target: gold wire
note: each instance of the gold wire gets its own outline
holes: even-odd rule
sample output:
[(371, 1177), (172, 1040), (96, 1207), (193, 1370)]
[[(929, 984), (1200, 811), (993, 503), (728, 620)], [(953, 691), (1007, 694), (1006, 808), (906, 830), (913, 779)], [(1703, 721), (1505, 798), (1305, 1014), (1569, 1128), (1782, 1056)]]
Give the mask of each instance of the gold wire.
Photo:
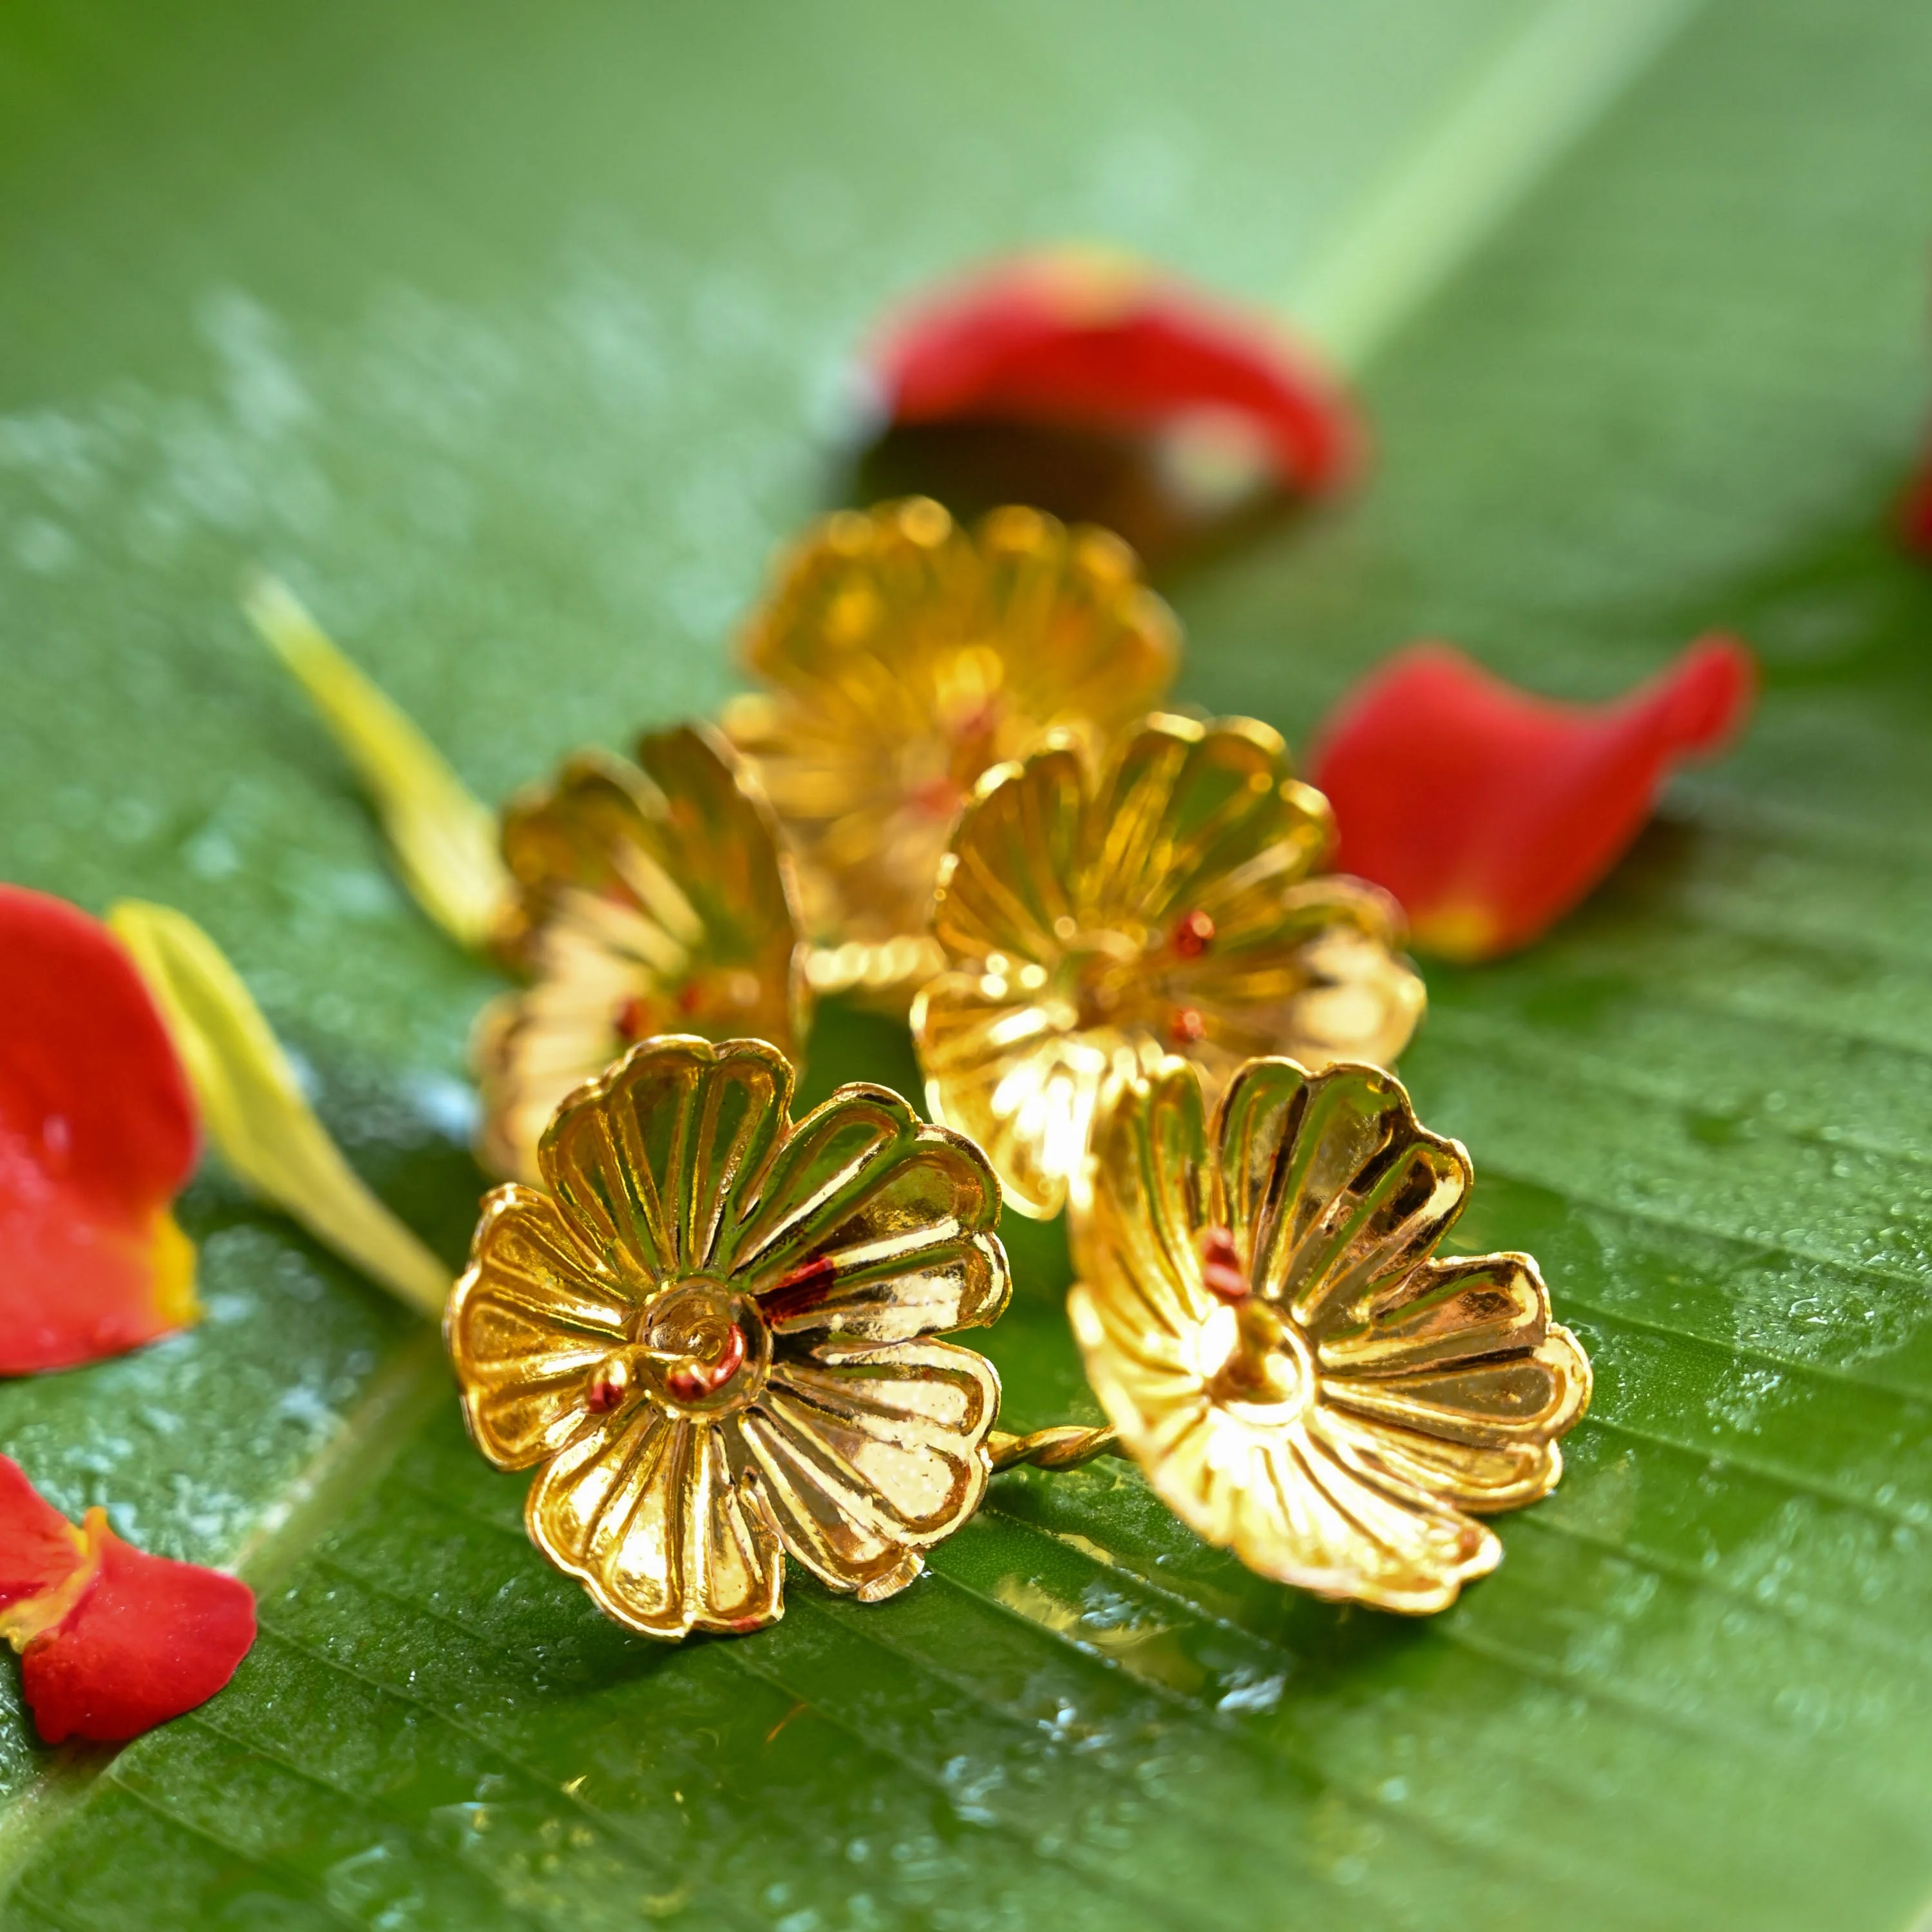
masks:
[(1111, 1425), (1091, 1428), (1063, 1425), (1042, 1429), (1022, 1436), (994, 1430), (986, 1442), (994, 1473), (1024, 1465), (1051, 1470), (1070, 1469), (1106, 1454), (1126, 1455)]

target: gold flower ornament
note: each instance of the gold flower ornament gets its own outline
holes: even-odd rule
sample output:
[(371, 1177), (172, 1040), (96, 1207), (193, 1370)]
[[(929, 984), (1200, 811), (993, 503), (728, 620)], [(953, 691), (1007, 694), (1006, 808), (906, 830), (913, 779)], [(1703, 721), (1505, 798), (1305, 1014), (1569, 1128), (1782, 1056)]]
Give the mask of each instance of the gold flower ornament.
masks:
[(934, 1334), (994, 1320), (1010, 1292), (996, 1180), (978, 1150), (945, 1129), (920, 1124), (901, 1097), (876, 1087), (849, 1086), (796, 1124), (789, 1118), (793, 1070), (769, 1043), (670, 1037), (649, 1040), (567, 1100), (542, 1138), (536, 1162), (546, 1192), (512, 1184), (490, 1196), (445, 1322), (471, 1436), (499, 1468), (538, 1468), (525, 1512), (533, 1541), (616, 1619), (652, 1637), (755, 1629), (781, 1616), (787, 1553), (833, 1589), (872, 1602), (902, 1590), (921, 1570), (924, 1552), (970, 1517), (985, 1493), (1000, 1385), (988, 1363)]
[(1079, 741), (1059, 736), (986, 775), (956, 828), (940, 871), (932, 924), (949, 967), (918, 994), (911, 1018), (932, 1114), (986, 1148), (1012, 1205), (1028, 1215), (1055, 1214), (1078, 1181), (1104, 1095), (1175, 1052), (1195, 1064), (1213, 1096), (1247, 1058), (1282, 1052), (1317, 1067), (1342, 1058), (1388, 1064), (1408, 1041), (1425, 1004), (1422, 981), (1401, 952), (1401, 915), (1388, 896), (1361, 880), (1318, 872), (1333, 840), (1333, 819), (1322, 795), (1293, 778), (1280, 734), (1251, 718), (1198, 722), (1155, 713), (1123, 735), (1096, 767)]
[(640, 738), (635, 764), (599, 751), (576, 753), (551, 782), (519, 794), (503, 813), (501, 846), (514, 895), (500, 927), (500, 949), (531, 982), (492, 1002), (479, 1017), (472, 1052), (484, 1103), (480, 1155), (496, 1174), (535, 1180), (538, 1138), (561, 1099), (640, 1040), (661, 1033), (759, 1037), (794, 1054), (808, 1024), (809, 1006), (787, 861), (778, 849), (769, 808), (727, 744), (706, 725), (689, 724)]
[(1176, 668), (1179, 632), (1168, 607), (1142, 582), (1134, 554), (1115, 536), (1016, 506), (996, 511), (968, 533), (935, 501), (916, 498), (835, 514), (807, 535), (782, 561), (771, 595), (748, 625), (743, 658), (765, 688), (732, 701), (723, 722), (771, 800), (800, 861), (806, 928), (822, 949), (813, 958), (814, 984), (906, 997), (938, 962), (926, 931), (934, 882), (955, 818), (988, 766), (1023, 754), (1056, 725), (1110, 734), (1161, 699)]
[[(1208, 1123), (1198, 1073), (1177, 1059), (1130, 1083), (1111, 1112), (1096, 1147), (1091, 1205), (1081, 1222), (1070, 1315), (1092, 1384), (1122, 1443), (1168, 1505), (1197, 1532), (1261, 1574), (1319, 1594), (1408, 1612), (1435, 1612), (1501, 1561), (1501, 1544), (1478, 1516), (1537, 1501), (1558, 1480), (1558, 1438), (1583, 1413), (1592, 1386), (1588, 1361), (1574, 1336), (1550, 1319), (1548, 1294), (1534, 1262), (1522, 1253), (1437, 1258), (1473, 1180), (1465, 1149), (1419, 1126), (1401, 1085), (1382, 1070), (1344, 1064), (1316, 1075), (1279, 1058), (1241, 1068)], [(1090, 1454), (1099, 1435), (1070, 1446)]]

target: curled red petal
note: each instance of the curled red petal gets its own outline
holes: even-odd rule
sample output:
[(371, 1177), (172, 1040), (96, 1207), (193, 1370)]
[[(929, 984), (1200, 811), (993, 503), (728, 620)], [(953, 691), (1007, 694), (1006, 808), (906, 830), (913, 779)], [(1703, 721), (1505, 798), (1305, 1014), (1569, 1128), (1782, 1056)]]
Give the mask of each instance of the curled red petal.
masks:
[[(40, 1497), (16, 1462), (0, 1455), (0, 1612), (57, 1591), (86, 1559), (85, 1543), (67, 1518)], [(11, 1620), (0, 1618), (0, 1628)]]
[(1490, 958), (1528, 943), (1586, 896), (1627, 848), (1648, 818), (1660, 786), (1679, 758), (1717, 751), (1742, 727), (1756, 686), (1754, 659), (1739, 641), (1714, 635), (1693, 644), (1662, 675), (1621, 699), (1598, 706), (1562, 704), (1528, 694), (1496, 678), (1450, 646), (1424, 644), (1397, 654), (1347, 697), (1322, 733), (1313, 763), (1315, 782), (1333, 804), (1339, 830), (1336, 866), (1382, 885), (1403, 904), (1418, 946), (1459, 961)]
[(239, 1580), (212, 1569), (140, 1552), (115, 1535), (98, 1511), (91, 1511), (86, 1534), (98, 1546), (98, 1565), (93, 1582), (60, 1624), (28, 1643), (22, 1658), (22, 1688), (41, 1737), (51, 1744), (74, 1736), (101, 1742), (128, 1739), (204, 1702), (226, 1684), (254, 1641), (256, 1628), (254, 1594)]
[(164, 1023), (128, 953), (104, 926), (64, 901), (16, 886), (0, 884), (0, 1375), (71, 1366), (137, 1346), (194, 1319), (193, 1251), (168, 1209), (194, 1167), (198, 1147), (192, 1092)]
[(128, 1738), (203, 1702), (226, 1683), (254, 1640), (256, 1624), (254, 1594), (238, 1579), (199, 1565), (146, 1554), (118, 1538), (97, 1508), (78, 1530), (39, 1496), (16, 1462), (0, 1456), (0, 1631), (22, 1653), (22, 1689), (43, 1738), (56, 1744), (73, 1735), (103, 1742)]
[(1316, 494), (1344, 483), (1358, 466), (1364, 442), (1355, 418), (1330, 380), (1273, 322), (1239, 312), (1153, 270), (1111, 255), (1068, 248), (1007, 259), (944, 289), (902, 315), (874, 349), (872, 365), (891, 421), (903, 424), (994, 419), (1072, 428), (1143, 432), (1234, 424), (1245, 428), (1280, 488)]

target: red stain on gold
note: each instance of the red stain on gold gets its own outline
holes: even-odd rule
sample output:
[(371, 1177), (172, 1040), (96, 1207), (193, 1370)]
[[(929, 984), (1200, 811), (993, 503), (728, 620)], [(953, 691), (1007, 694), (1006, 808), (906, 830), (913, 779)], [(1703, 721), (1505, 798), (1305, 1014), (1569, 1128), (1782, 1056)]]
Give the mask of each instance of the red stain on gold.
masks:
[(830, 1256), (816, 1256), (789, 1270), (770, 1290), (760, 1297), (760, 1308), (767, 1322), (776, 1324), (815, 1307), (837, 1275), (836, 1263)]
[(1203, 910), (1196, 908), (1186, 913), (1174, 926), (1172, 941), (1173, 950), (1181, 957), (1191, 959), (1200, 957), (1211, 946), (1216, 936), (1216, 926), (1211, 916)]
[(614, 1024), (620, 1037), (628, 1042), (646, 1037), (656, 1030), (651, 1024), (651, 1004), (644, 994), (632, 994), (624, 1000), (618, 1006)]
[(622, 1405), (628, 1392), (627, 1382), (613, 1376), (602, 1376), (590, 1382), (585, 1395), (585, 1408), (594, 1414), (606, 1414), (614, 1412)]
[(742, 1330), (735, 1322), (729, 1328), (718, 1358), (708, 1363), (692, 1359), (680, 1363), (665, 1373), (664, 1387), (674, 1400), (696, 1402), (716, 1393), (735, 1376), (746, 1358), (747, 1345)]
[(920, 816), (932, 820), (950, 820), (956, 815), (964, 800), (961, 788), (951, 777), (942, 776), (928, 780), (912, 788), (908, 796), (913, 810)]
[(1224, 1226), (1210, 1226), (1202, 1231), (1202, 1283), (1220, 1299), (1232, 1304), (1244, 1301), (1251, 1292), (1250, 1284), (1241, 1268), (1230, 1229)]

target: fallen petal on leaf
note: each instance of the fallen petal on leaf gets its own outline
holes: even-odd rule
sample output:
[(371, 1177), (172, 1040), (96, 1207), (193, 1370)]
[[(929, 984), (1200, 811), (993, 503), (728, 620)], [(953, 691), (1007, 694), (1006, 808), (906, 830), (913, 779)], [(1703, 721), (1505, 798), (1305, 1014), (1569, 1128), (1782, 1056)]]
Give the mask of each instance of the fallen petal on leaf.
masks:
[(44, 1740), (56, 1744), (71, 1736), (107, 1742), (130, 1738), (202, 1703), (226, 1685), (255, 1638), (256, 1616), (254, 1594), (240, 1580), (212, 1569), (140, 1552), (115, 1535), (100, 1510), (92, 1510), (84, 1532), (98, 1550), (98, 1564), (92, 1582), (64, 1621), (28, 1646), (22, 1654), (22, 1689)]
[(362, 1183), (308, 1106), (279, 1042), (237, 974), (212, 939), (182, 913), (161, 906), (124, 900), (110, 909), (110, 923), (133, 955), (162, 1010), (184, 1061), (212, 1139), (226, 1164), (256, 1191), (302, 1224), (316, 1238), (420, 1312), (440, 1320), (452, 1280), (451, 1272)]
[(1683, 757), (1715, 752), (1741, 728), (1756, 686), (1754, 659), (1739, 641), (1714, 635), (1693, 644), (1664, 674), (1621, 699), (1599, 706), (1568, 704), (1532, 696), (1493, 676), (1453, 647), (1429, 643), (1400, 652), (1348, 696), (1322, 734), (1313, 762), (1315, 782), (1334, 808), (1340, 834), (1335, 866), (1383, 886), (1404, 905), (1416, 946), (1459, 962), (1489, 958), (1528, 944), (1600, 881), (1642, 827), (1670, 770)]
[(496, 816), (478, 800), (410, 718), (332, 642), (284, 584), (262, 575), (244, 586), (243, 608), (262, 637), (301, 685), (370, 794), (406, 882), (423, 910), (460, 943), (477, 950), (489, 946), (513, 895), (512, 884), (498, 854)]
[(84, 1538), (67, 1518), (40, 1496), (18, 1463), (0, 1456), (0, 1634), (10, 1636), (20, 1622), (34, 1623), (32, 1615), (16, 1616), (16, 1608), (55, 1591), (82, 1566), (86, 1553)]
[(196, 1162), (197, 1132), (193, 1095), (164, 1022), (126, 950), (104, 926), (67, 902), (18, 886), (0, 884), (0, 1374), (15, 1375), (74, 1366), (123, 1352), (192, 1323), (200, 1313), (193, 1293), (194, 1249), (174, 1222), (170, 1206)]
[(1130, 259), (1090, 249), (1060, 248), (1003, 260), (942, 289), (897, 319), (872, 352), (872, 367), (888, 418), (898, 425), (988, 421), (1162, 435), (1174, 440), (1172, 455), (1197, 489), (1216, 493), (1216, 470), (1240, 470), (1251, 455), (1282, 490), (1318, 494), (1347, 482), (1360, 460), (1362, 437), (1353, 414), (1310, 356), (1268, 320), (1238, 311)]
[(0, 1590), (14, 1590), (0, 1613), (0, 1630), (22, 1654), (22, 1688), (43, 1740), (56, 1744), (73, 1736), (101, 1742), (126, 1740), (202, 1703), (227, 1683), (255, 1637), (254, 1594), (237, 1578), (204, 1567), (142, 1552), (116, 1535), (101, 1509), (92, 1509), (78, 1530), (39, 1497), (18, 1464), (0, 1456)]

